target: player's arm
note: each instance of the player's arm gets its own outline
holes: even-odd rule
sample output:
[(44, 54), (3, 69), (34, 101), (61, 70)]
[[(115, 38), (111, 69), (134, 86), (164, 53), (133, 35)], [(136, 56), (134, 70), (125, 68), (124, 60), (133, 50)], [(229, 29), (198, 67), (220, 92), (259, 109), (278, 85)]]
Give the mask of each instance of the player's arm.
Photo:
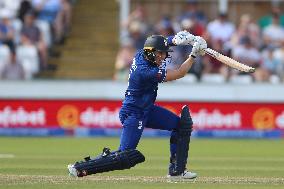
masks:
[(194, 58), (193, 56), (189, 56), (185, 61), (179, 68), (174, 70), (170, 69), (167, 69), (167, 73), (165, 81), (170, 81), (182, 78), (183, 77), (186, 75), (192, 66), (194, 62)]
[(201, 37), (196, 37), (196, 41), (193, 46), (192, 51), (187, 59), (179, 68), (174, 70), (168, 69), (167, 70), (165, 81), (170, 81), (182, 78), (183, 77), (187, 74), (189, 70), (192, 66), (194, 62), (194, 58), (201, 55), (202, 56), (205, 54), (204, 49), (208, 48), (207, 47), (207, 44), (205, 40)]

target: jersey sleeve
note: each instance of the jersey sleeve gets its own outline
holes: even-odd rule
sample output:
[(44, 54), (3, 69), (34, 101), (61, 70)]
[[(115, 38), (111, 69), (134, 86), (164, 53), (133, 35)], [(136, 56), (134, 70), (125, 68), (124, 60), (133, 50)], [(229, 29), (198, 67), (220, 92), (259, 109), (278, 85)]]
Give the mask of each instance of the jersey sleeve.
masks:
[(172, 42), (172, 38), (173, 40), (174, 36), (169, 36), (165, 39), (167, 39), (167, 42), (169, 46), (177, 46)]
[(147, 72), (143, 72), (145, 73), (144, 77), (146, 81), (149, 81), (161, 83), (165, 81), (167, 72), (165, 68), (157, 68), (159, 67), (149, 70), (145, 71)]

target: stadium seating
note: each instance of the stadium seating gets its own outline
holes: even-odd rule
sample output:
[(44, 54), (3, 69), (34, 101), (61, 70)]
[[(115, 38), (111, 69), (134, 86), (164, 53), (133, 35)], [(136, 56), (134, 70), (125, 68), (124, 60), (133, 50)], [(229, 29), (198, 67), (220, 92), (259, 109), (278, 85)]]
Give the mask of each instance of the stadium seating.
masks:
[(203, 74), (201, 78), (201, 81), (205, 83), (215, 83), (220, 84), (225, 83), (226, 80), (224, 76), (219, 74)]
[[(54, 75), (55, 78), (89, 79), (109, 79), (113, 77), (115, 59), (118, 48), (118, 32), (119, 26), (116, 18), (119, 10), (117, 1), (100, 1), (100, 4), (96, 1), (81, 0), (75, 3), (73, 13), (74, 11), (72, 26), (72, 30), (69, 37), (62, 50), (62, 56), (58, 60), (54, 60), (55, 64), (59, 65)], [(54, 63), (51, 59), (50, 63)]]
[(182, 78), (175, 81), (175, 82), (180, 83), (196, 83), (198, 81), (196, 76), (193, 74), (188, 74)]
[(230, 83), (239, 84), (250, 84), (254, 81), (253, 80), (252, 76), (248, 75), (235, 75), (231, 77), (230, 77), (229, 81)]
[(269, 82), (273, 84), (279, 84), (281, 81), (279, 77), (280, 76), (275, 75), (271, 75), (269, 79)]

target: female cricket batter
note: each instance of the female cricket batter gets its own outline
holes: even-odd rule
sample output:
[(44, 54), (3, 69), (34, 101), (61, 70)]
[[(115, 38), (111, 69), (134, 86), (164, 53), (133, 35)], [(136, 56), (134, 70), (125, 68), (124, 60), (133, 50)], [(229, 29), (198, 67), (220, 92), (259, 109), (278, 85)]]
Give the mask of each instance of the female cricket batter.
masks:
[[(119, 115), (120, 120), (123, 126), (119, 149), (111, 153), (109, 148), (104, 148), (102, 154), (94, 158), (86, 157), (83, 161), (68, 165), (69, 175), (80, 177), (108, 171), (117, 170), (128, 169), (145, 160), (143, 154), (136, 149), (142, 134), (144, 128), (160, 129), (171, 131), (170, 144), (170, 151), (171, 155), (168, 176), (170, 178), (176, 178), (193, 179), (197, 177), (196, 173), (191, 172), (186, 169), (190, 139), (192, 130), (192, 120), (187, 106), (183, 106), (180, 117), (161, 107), (154, 104), (156, 99), (158, 87), (158, 83), (175, 80), (185, 76), (194, 62), (194, 58), (199, 55), (204, 55), (204, 49), (208, 47), (204, 39), (198, 36), (194, 36), (186, 31), (182, 31), (173, 36), (166, 38), (160, 35), (152, 35), (146, 39), (143, 49), (137, 52), (134, 58), (130, 69), (128, 87), (125, 93), (125, 97)], [(168, 47), (178, 45), (186, 45), (194, 43), (191, 53), (186, 61), (176, 70), (161, 68), (162, 63), (169, 55), (172, 50)]]

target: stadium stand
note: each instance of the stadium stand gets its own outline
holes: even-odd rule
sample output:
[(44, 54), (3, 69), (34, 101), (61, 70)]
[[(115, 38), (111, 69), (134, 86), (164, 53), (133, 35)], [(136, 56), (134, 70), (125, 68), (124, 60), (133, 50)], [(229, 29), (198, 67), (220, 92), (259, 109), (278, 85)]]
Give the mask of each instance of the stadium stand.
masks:
[(230, 83), (239, 84), (251, 84), (253, 82), (253, 78), (249, 75), (235, 75), (231, 77), (229, 81)]
[(175, 82), (182, 83), (196, 83), (198, 81), (197, 77), (193, 74), (187, 74), (187, 75), (180, 79), (175, 81)]
[(213, 83), (217, 84), (215, 83), (220, 84), (225, 83), (226, 79), (223, 75), (219, 74), (207, 73), (209, 74), (203, 74), (201, 77), (201, 81), (205, 83)]
[(55, 59), (54, 62), (58, 65), (58, 69), (50, 74), (46, 74), (47, 78), (51, 76), (55, 78), (68, 79), (111, 79), (114, 73), (114, 64), (116, 55), (118, 48), (118, 29), (119, 29), (117, 17), (119, 11), (117, 2), (113, 1), (101, 1), (98, 3), (97, 1), (79, 0), (73, 10), (74, 13), (72, 21), (72, 30), (68, 39), (62, 50), (62, 55), (59, 59)]
[[(284, 34), (284, 29), (282, 24), (283, 10), (284, 3), (280, 0), (278, 3), (258, 1), (236, 2), (228, 1), (229, 12), (215, 11), (215, 14), (209, 11), (210, 7), (214, 10), (218, 10), (217, 7), (219, 1), (198, 1), (194, 0), (182, 1), (175, 4), (174, 11), (169, 12), (172, 8), (172, 4), (168, 2), (159, 3), (159, 0), (142, 3), (138, 1), (131, 1), (132, 9), (124, 26), (128, 31), (128, 40), (133, 40), (133, 44), (141, 44), (141, 39), (148, 35), (155, 34), (174, 35), (172, 34), (185, 29), (195, 35), (200, 35), (207, 41), (208, 46), (227, 56), (231, 57), (239, 61), (256, 68), (256, 72), (247, 76), (243, 76), (243, 73), (230, 69), (214, 59), (207, 56), (200, 58), (197, 62), (191, 69), (189, 73), (194, 74), (200, 82), (221, 83), (229, 82), (236, 83), (270, 82), (275, 83), (283, 82), (284, 78), (284, 60), (283, 56)], [(172, 59), (175, 64), (181, 64), (186, 58), (190, 51), (190, 48), (178, 48), (175, 53), (178, 52), (178, 56), (172, 55)], [(270, 8), (269, 19), (265, 26), (257, 21), (263, 21), (264, 16)], [(253, 14), (250, 10), (255, 6), (259, 7)], [(124, 70), (129, 69), (129, 63), (120, 63), (126, 66)], [(134, 45), (136, 49), (141, 48), (141, 45)], [(153, 10), (160, 10), (158, 14)], [(174, 66), (171, 63), (166, 66)], [(177, 59), (176, 57), (182, 58), (182, 60)], [(132, 31), (136, 31), (134, 36)], [(119, 77), (123, 79), (128, 77)]]
[[(38, 78), (75, 79), (110, 79), (126, 81), (132, 56), (136, 50), (142, 47), (147, 36), (153, 34), (172, 35), (181, 30), (185, 29), (194, 34), (203, 36), (208, 41), (208, 46), (223, 54), (227, 55), (247, 64), (257, 67), (256, 73), (250, 75), (253, 82), (262, 82), (281, 83), (284, 79), (284, 47), (283, 9), (284, 3), (280, 0), (276, 7), (272, 2), (249, 1), (245, 2), (229, 2), (229, 9), (227, 13), (207, 10), (218, 10), (218, 1), (212, 1), (206, 0), (202, 1), (190, 0), (178, 1), (173, 8), (171, 1), (156, 0), (152, 1), (142, 1), (136, 0), (130, 1), (130, 15), (120, 26), (117, 18), (119, 14), (119, 1), (108, 1), (68, 0), (0, 0), (0, 46), (3, 52), (7, 46), (12, 50), (26, 46), (27, 39), (23, 36), (23, 32), (25, 16), (32, 10), (36, 13), (35, 27), (39, 29), (43, 43), (34, 42), (30, 44), (35, 46), (38, 54), (36, 59), (40, 63), (30, 63), (34, 66), (28, 66), (26, 62), (23, 68), (33, 67), (27, 79)], [(203, 74), (217, 74), (224, 78), (224, 82), (231, 82), (230, 78), (240, 74), (232, 70), (210, 57), (203, 57), (196, 60), (197, 62), (190, 71), (190, 74), (194, 74), (197, 81), (204, 81)], [(188, 55), (190, 48), (176, 47), (175, 54), (171, 54), (174, 63), (167, 65), (173, 68), (178, 67)], [(129, 35), (122, 38), (118, 33), (121, 28), (127, 29)], [(197, 82), (190, 76), (182, 82)], [(227, 33), (220, 36), (228, 36), (223, 39), (218, 35), (222, 29)], [(257, 11), (253, 13), (247, 11), (257, 5)], [(0, 62), (6, 62), (4, 56)], [(248, 56), (245, 60), (244, 51)]]
[[(6, 72), (13, 73), (12, 75), (20, 72), (12, 72), (13, 66), (16, 70), (20, 67), (14, 65), (22, 64), (23, 67), (26, 73), (24, 78), (27, 79), (32, 79), (40, 73), (49, 70), (54, 70), (54, 66), (47, 63), (47, 60), (55, 55), (54, 47), (61, 43), (65, 39), (66, 35), (70, 28), (70, 23), (71, 7), (73, 4), (73, 0), (16, 0), (12, 1), (8, 0), (0, 0), (0, 46), (2, 50), (1, 60), (2, 64), (5, 64)], [(8, 47), (12, 54), (2, 57), (3, 53), (7, 55), (7, 50), (3, 50)], [(3, 79), (15, 78), (22, 79), (22, 77), (10, 76), (12, 77), (3, 77)], [(8, 64), (12, 62), (16, 62), (16, 64)], [(17, 61), (13, 59), (17, 57)]]

